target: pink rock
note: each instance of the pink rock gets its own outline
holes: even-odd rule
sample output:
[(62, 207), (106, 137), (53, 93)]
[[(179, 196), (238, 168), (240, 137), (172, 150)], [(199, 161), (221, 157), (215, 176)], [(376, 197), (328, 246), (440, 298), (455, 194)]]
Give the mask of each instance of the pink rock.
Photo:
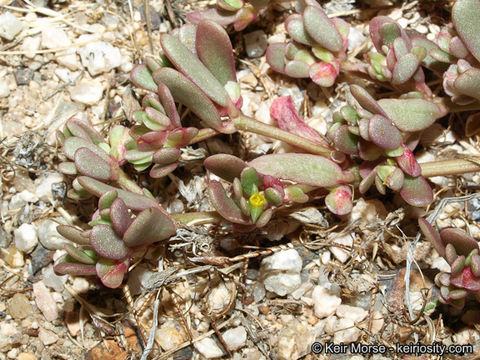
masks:
[(33, 292), (35, 299), (36, 304), (43, 314), (47, 321), (53, 321), (57, 319), (59, 314), (58, 315), (58, 310), (54, 299), (51, 293), (46, 287), (43, 282), (44, 281), (40, 281), (33, 284)]

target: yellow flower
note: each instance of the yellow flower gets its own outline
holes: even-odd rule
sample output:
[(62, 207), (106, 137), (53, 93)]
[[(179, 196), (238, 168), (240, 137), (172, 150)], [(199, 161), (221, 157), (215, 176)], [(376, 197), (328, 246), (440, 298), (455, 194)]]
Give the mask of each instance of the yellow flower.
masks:
[(258, 193), (256, 193), (250, 196), (252, 197), (249, 198), (249, 202), (251, 206), (258, 208), (262, 208), (266, 201), (264, 196)]

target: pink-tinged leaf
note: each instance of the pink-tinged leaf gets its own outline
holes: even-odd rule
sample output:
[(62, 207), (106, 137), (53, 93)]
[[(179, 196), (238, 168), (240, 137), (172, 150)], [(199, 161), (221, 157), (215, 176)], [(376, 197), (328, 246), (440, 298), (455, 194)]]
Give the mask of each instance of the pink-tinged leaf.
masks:
[(375, 184), (375, 185), (379, 193), (383, 195), (386, 195), (386, 187), (385, 185), (379, 177), (377, 173), (377, 175), (374, 180)]
[(480, 100), (480, 69), (475, 68), (471, 68), (458, 76), (455, 81), (453, 86), (455, 90), (461, 93), (461, 94), (469, 96), (474, 98)]
[(250, 4), (247, 4), (241, 8), (236, 14), (235, 20), (233, 24), (235, 31), (239, 32), (245, 29), (250, 23), (254, 21), (256, 17), (256, 13), (254, 9)]
[(270, 45), (269, 45), (266, 51), (266, 58), (268, 63), (273, 70), (280, 73), (285, 74), (285, 68), (286, 64), (285, 63), (286, 45), (283, 43), (275, 43)]
[(217, 0), (216, 4), (218, 5), (216, 6), (225, 10), (232, 11), (236, 11), (240, 9), (244, 4), (245, 3), (241, 0)]
[(418, 57), (412, 53), (408, 53), (401, 57), (396, 63), (393, 69), (392, 82), (393, 85), (399, 85), (404, 83), (411, 79), (417, 70), (420, 65), (420, 61)]
[(362, 138), (368, 142), (370, 142), (371, 141), (369, 133), (369, 119), (365, 118), (363, 118), (359, 120), (358, 124), (359, 134)]
[(157, 92), (166, 114), (171, 122), (173, 127), (180, 127), (181, 125), (179, 114), (178, 114), (174, 99), (169, 88), (165, 84), (160, 82), (158, 85), (158, 90)]
[(248, 166), (244, 161), (232, 155), (224, 154), (217, 154), (209, 157), (204, 161), (204, 165), (206, 169), (216, 175), (225, 180), (229, 182), (233, 182), (235, 178), (240, 177), (241, 173), (244, 168)]
[(75, 153), (75, 164), (78, 171), (82, 174), (93, 178), (99, 180), (107, 181), (116, 178), (116, 174), (111, 167), (110, 163), (105, 161), (99, 156), (89, 149), (84, 147), (78, 149)]
[(74, 162), (63, 162), (58, 165), (58, 170), (62, 173), (66, 175), (77, 175), (78, 173), (77, 169)]
[(175, 170), (178, 166), (178, 163), (174, 163), (167, 165), (163, 165), (155, 164), (152, 168), (149, 173), (149, 176), (153, 178), (160, 178), (165, 176), (169, 174)]
[(412, 43), (412, 47), (418, 47), (426, 49), (426, 56), (423, 58), (422, 63), (425, 67), (435, 71), (443, 72), (447, 69), (448, 65), (443, 62), (441, 62), (431, 56), (430, 53), (432, 51), (440, 51), (438, 45), (419, 34), (411, 35)]
[(110, 208), (114, 200), (118, 197), (118, 193), (114, 190), (105, 193), (99, 198), (98, 205), (98, 210), (102, 211)]
[(149, 122), (144, 122), (145, 125), (152, 130), (156, 131), (160, 131), (165, 129), (169, 127), (171, 124), (170, 119), (163, 113), (151, 107), (146, 107), (145, 109), (145, 113), (147, 114)]
[(378, 159), (382, 156), (384, 155), (384, 149), (381, 148), (376, 145), (372, 142), (368, 142), (363, 139), (359, 139), (358, 143), (357, 144), (359, 152), (359, 155), (361, 159), (369, 161), (374, 161)]
[(172, 219), (163, 211), (159, 207), (146, 209), (139, 214), (128, 228), (123, 236), (123, 240), (126, 245), (130, 247), (135, 247), (145, 245), (149, 245), (155, 242), (165, 240), (172, 236), (176, 233), (176, 226)]
[(113, 202), (110, 208), (110, 217), (113, 227), (118, 236), (122, 237), (132, 221), (127, 207), (125, 203), (122, 199), (118, 198), (113, 201)]
[[(207, 95), (212, 100), (217, 104), (225, 107), (229, 106), (230, 102), (229, 96), (223, 86), (203, 63), (196, 57), (176, 38), (167, 34), (163, 34), (161, 37), (161, 45), (166, 55), (172, 63)], [(175, 93), (170, 85), (161, 79), (160, 82), (165, 83), (172, 91), (173, 96), (175, 97)], [(166, 69), (159, 69), (154, 72), (156, 73)], [(157, 83), (157, 78), (153, 77)], [(198, 50), (198, 43), (197, 45), (197, 52)]]
[[(65, 251), (75, 260), (83, 264), (93, 265), (96, 263), (96, 259), (89, 256), (91, 254), (88, 254), (80, 249), (71, 244), (65, 244), (64, 247)], [(93, 249), (91, 252), (94, 254)]]
[(417, 177), (421, 175), (421, 168), (417, 161), (416, 160), (414, 155), (412, 151), (404, 146), (404, 151), (402, 155), (397, 157), (396, 158), (397, 163), (402, 170), (407, 174), (413, 177)]
[(292, 39), (299, 43), (312, 46), (315, 45), (315, 42), (307, 32), (304, 26), (303, 19), (302, 15), (294, 13), (286, 18), (285, 23), (285, 27), (288, 33)]
[(453, 245), (458, 255), (468, 256), (472, 250), (478, 250), (480, 249), (477, 241), (467, 234), (464, 230), (456, 228), (447, 228), (440, 231), (440, 236), (442, 240), (445, 245), (449, 244)]
[(377, 176), (381, 179), (382, 183), (394, 191), (398, 191), (402, 188), (404, 181), (404, 174), (402, 170), (394, 166), (383, 165), (377, 167)]
[(402, 143), (402, 137), (400, 131), (392, 124), (391, 120), (381, 115), (374, 115), (369, 122), (369, 136), (372, 142), (378, 146), (384, 149), (390, 150), (397, 149)]
[(74, 262), (72, 262), (73, 258), (71, 258), (68, 254), (57, 260), (53, 266), (55, 273), (63, 275), (84, 276), (89, 276), (96, 275), (96, 271), (95, 266), (86, 264), (82, 264)]
[(162, 146), (167, 140), (168, 132), (151, 131), (144, 134), (137, 140), (137, 146), (139, 150), (143, 152), (155, 150)]
[(274, 211), (272, 208), (268, 208), (259, 216), (255, 224), (257, 228), (261, 228), (265, 226), (271, 219), (273, 215)]
[(303, 61), (299, 60), (292, 60), (288, 62), (287, 61), (285, 68), (285, 74), (291, 77), (296, 78), (307, 78), (310, 76), (309, 73), (309, 64)]
[(350, 172), (345, 172), (334, 162), (328, 159), (318, 155), (304, 154), (287, 153), (285, 154), (275, 154), (262, 156), (249, 162), (249, 166), (255, 168), (259, 173), (272, 176), (279, 179), (290, 180), (302, 184), (323, 187), (331, 187), (350, 182), (354, 180), (354, 175)]
[(90, 234), (90, 244), (97, 253), (104, 258), (116, 260), (122, 259), (128, 254), (128, 250), (121, 238), (120, 238), (110, 226), (102, 224), (94, 226)]
[(350, 90), (352, 94), (361, 106), (362, 107), (373, 114), (378, 114), (383, 116), (388, 117), (384, 110), (372, 96), (363, 88), (357, 85), (350, 85)]
[(464, 270), (455, 276), (452, 276), (450, 280), (452, 284), (458, 287), (473, 291), (479, 291), (480, 289), (480, 278), (478, 278), (474, 276), (470, 267), (467, 267), (463, 269)]
[(368, 175), (363, 178), (359, 185), (359, 190), (361, 194), (365, 194), (373, 184), (376, 178), (376, 170), (371, 170)]
[(107, 259), (100, 259), (96, 266), (96, 271), (97, 275), (100, 279), (104, 286), (111, 288), (118, 288), (122, 284), (125, 273), (128, 271), (128, 260), (121, 262), (114, 261)]
[(372, 41), (375, 47), (378, 52), (383, 53), (382, 45), (387, 45), (387, 46), (391, 43), (397, 38), (402, 35), (402, 30), (396, 22), (390, 18), (385, 16), (377, 16), (370, 21), (369, 28), (370, 33)]
[(190, 144), (192, 140), (198, 135), (199, 131), (197, 128), (191, 127), (186, 128), (178, 128), (174, 130), (169, 132), (165, 146), (179, 148)]
[(480, 255), (476, 254), (472, 254), (474, 255), (471, 255), (471, 259), (470, 262), (471, 262), (470, 266), (473, 274), (476, 278), (480, 278)]
[(203, 20), (211, 20), (217, 23), (222, 26), (226, 26), (233, 23), (236, 18), (236, 14), (229, 11), (224, 10), (220, 9), (212, 8), (210, 9), (193, 12), (186, 14), (187, 19), (193, 23), (197, 24)]
[(335, 25), (321, 8), (314, 6), (307, 6), (303, 12), (304, 25), (310, 36), (321, 46), (333, 52), (340, 52), (343, 47), (343, 43), (342, 38)]
[(99, 197), (103, 194), (108, 191), (114, 190), (118, 192), (118, 196), (124, 201), (128, 208), (135, 210), (143, 210), (147, 208), (152, 207), (159, 206), (156, 201), (145, 196), (137, 194), (105, 184), (99, 181), (85, 176), (82, 176), (77, 178), (82, 187), (95, 196)]
[(89, 238), (84, 236), (83, 235), (84, 231), (80, 229), (78, 229), (72, 226), (62, 225), (60, 225), (56, 228), (58, 233), (67, 239), (77, 244), (82, 245), (89, 245)]
[(336, 148), (343, 153), (350, 154), (358, 154), (358, 147), (357, 145), (358, 141), (358, 137), (350, 132), (348, 125), (342, 125), (334, 132), (334, 136), (333, 140)]
[(317, 62), (310, 65), (309, 70), (309, 75), (313, 82), (320, 86), (324, 87), (328, 87), (332, 86), (335, 82), (338, 73), (336, 68), (333, 64), (324, 62)]
[(301, 119), (296, 111), (295, 106), (290, 96), (286, 96), (275, 99), (270, 109), (270, 115), (277, 122), (280, 129), (287, 131), (296, 135), (301, 136), (320, 144), (325, 145), (325, 142), (321, 136)]
[(199, 59), (224, 87), (228, 81), (236, 82), (236, 74), (232, 46), (228, 35), (223, 27), (212, 21), (203, 21), (198, 24), (196, 39), (196, 49)]
[(403, 186), (400, 192), (401, 197), (410, 205), (417, 207), (424, 207), (430, 204), (433, 200), (433, 192), (431, 188), (426, 179), (420, 176), (415, 178), (407, 175), (405, 177)]
[(467, 47), (476, 59), (480, 62), (480, 40), (479, 36), (480, 32), (480, 2), (477, 0), (457, 0), (452, 10), (452, 20), (459, 35)]
[[(452, 264), (458, 256), (455, 249), (454, 245), (448, 243), (445, 247), (445, 258), (449, 264)], [(443, 243), (443, 240), (442, 241)], [(445, 243), (444, 244), (445, 246)]]
[(409, 50), (407, 44), (403, 38), (399, 37), (394, 40), (392, 45), (395, 57), (398, 60), (409, 53)]
[(68, 137), (65, 141), (63, 145), (63, 151), (69, 160), (74, 160), (75, 154), (75, 153), (78, 149), (82, 147), (89, 148), (96, 148), (92, 142), (78, 137)]
[(466, 259), (464, 255), (459, 255), (451, 265), (451, 275), (454, 276), (459, 274), (465, 267), (465, 265)]
[(454, 56), (458, 58), (464, 58), (468, 56), (469, 55), (469, 51), (461, 39), (457, 36), (456, 36), (451, 39), (451, 40), (449, 44), (450, 50), (449, 52)]
[(441, 108), (434, 103), (430, 101), (422, 99), (380, 99), (378, 103), (400, 131), (413, 132), (423, 130), (431, 125), (439, 118), (445, 115)]
[(231, 222), (239, 224), (248, 225), (250, 222), (246, 220), (239, 207), (235, 203), (227, 194), (221, 183), (215, 180), (211, 180), (208, 187), (208, 193), (210, 201), (212, 205), (222, 217)]
[(132, 83), (136, 86), (140, 87), (153, 92), (157, 92), (157, 85), (154, 81), (151, 73), (146, 64), (135, 65), (130, 74), (130, 79)]
[(96, 130), (93, 127), (88, 121), (76, 118), (73, 118), (67, 121), (66, 126), (73, 136), (83, 137), (87, 140), (92, 140), (96, 144), (104, 141), (102, 135)]
[[(193, 24), (189, 23), (187, 23), (178, 28), (178, 37), (181, 43), (187, 48), (195, 55), (196, 55), (196, 42), (197, 26)], [(174, 35), (173, 32), (172, 35)]]
[(439, 254), (440, 256), (445, 258), (445, 246), (443, 242), (440, 237), (440, 235), (436, 229), (427, 221), (423, 218), (418, 218), (418, 222), (420, 229), (427, 240), (431, 242), (431, 243)]
[(180, 156), (180, 150), (176, 148), (163, 148), (161, 149), (160, 149), (154, 153), (152, 161), (156, 164), (163, 166), (169, 165), (177, 161)]
[(175, 100), (183, 104), (187, 107), (209, 126), (221, 132), (222, 128), (221, 119), (215, 106), (212, 102), (200, 88), (178, 71), (170, 68), (162, 68), (157, 70), (153, 74), (156, 82), (165, 84), (170, 90)]
[(352, 192), (350, 186), (339, 186), (330, 191), (330, 193), (326, 196), (325, 201), (327, 208), (333, 213), (337, 215), (345, 215), (350, 213), (353, 207), (352, 196)]

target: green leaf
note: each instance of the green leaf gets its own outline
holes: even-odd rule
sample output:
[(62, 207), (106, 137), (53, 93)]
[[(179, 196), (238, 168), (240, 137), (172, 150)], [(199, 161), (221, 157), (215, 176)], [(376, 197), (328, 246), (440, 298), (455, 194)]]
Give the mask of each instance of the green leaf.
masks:
[(142, 64), (135, 66), (132, 70), (130, 74), (130, 79), (133, 84), (137, 86), (148, 90), (153, 92), (157, 92), (157, 85), (153, 79), (152, 75), (146, 64)]
[(289, 15), (285, 21), (285, 27), (288, 33), (292, 39), (299, 43), (312, 46), (315, 45), (315, 40), (309, 35), (304, 26), (303, 19), (302, 15), (298, 14)]
[(80, 229), (74, 228), (76, 227), (65, 225), (58, 225), (56, 229), (58, 233), (67, 239), (77, 244), (82, 245), (89, 245), (89, 237), (84, 235), (84, 231)]
[(227, 220), (233, 223), (241, 224), (246, 225), (251, 223), (245, 219), (240, 209), (231, 198), (228, 197), (225, 190), (220, 182), (213, 180), (211, 180), (208, 187), (208, 192), (209, 198), (211, 203), (220, 215)]
[(457, 0), (452, 10), (452, 20), (459, 35), (465, 44), (476, 59), (480, 62), (480, 36), (479, 38), (480, 30), (480, 2), (477, 0)]
[(257, 193), (259, 188), (259, 183), (258, 185), (259, 180), (258, 175), (254, 168), (248, 167), (244, 169), (243, 170), (240, 177), (241, 178), (241, 182), (243, 189), (248, 196), (252, 196), (253, 194)]
[(368, 128), (369, 136), (370, 140), (375, 144), (383, 149), (391, 150), (399, 148), (401, 145), (403, 140), (401, 134), (397, 128), (392, 124), (391, 120), (381, 115), (375, 115), (370, 119)]
[(440, 256), (445, 257), (445, 246), (443, 242), (440, 237), (440, 235), (436, 229), (427, 221), (423, 218), (418, 218), (418, 222), (420, 229), (427, 240), (430, 241), (439, 254)]
[(338, 52), (342, 50), (343, 44), (341, 36), (333, 22), (328, 17), (324, 11), (320, 7), (312, 6), (307, 6), (303, 12), (304, 25), (309, 35), (321, 46), (333, 52)]
[(268, 63), (274, 71), (281, 73), (285, 73), (285, 59), (286, 45), (283, 43), (275, 43), (268, 46), (266, 53), (266, 58)]
[(480, 100), (480, 69), (473, 68), (464, 72), (458, 76), (454, 83), (454, 89), (459, 92), (463, 94), (474, 98)]
[(118, 262), (107, 259), (100, 259), (96, 265), (96, 269), (97, 275), (105, 286), (111, 288), (118, 288), (122, 284), (125, 273), (128, 271), (128, 259), (122, 262)]
[(418, 57), (412, 53), (409, 53), (399, 58), (394, 67), (392, 75), (392, 85), (398, 85), (402, 84), (406, 82), (413, 77), (417, 70), (420, 65), (420, 61)]
[(328, 209), (333, 213), (337, 215), (345, 215), (351, 212), (353, 207), (352, 196), (352, 192), (350, 186), (340, 186), (331, 190), (329, 194), (325, 197), (325, 203)]
[(290, 180), (302, 184), (323, 187), (331, 187), (346, 183), (353, 181), (353, 174), (349, 172), (344, 172), (337, 164), (330, 160), (318, 155), (288, 153), (284, 154), (275, 154), (262, 156), (250, 162), (248, 165), (254, 168), (260, 173), (264, 175), (270, 175), (279, 179)]
[(107, 162), (95, 153), (87, 148), (83, 147), (78, 149), (75, 153), (75, 164), (78, 170), (82, 175), (86, 175), (95, 179), (104, 181), (113, 180), (116, 178), (116, 174), (113, 170), (109, 162)]
[(241, 174), (242, 170), (248, 166), (244, 161), (232, 155), (226, 154), (217, 154), (209, 157), (204, 161), (204, 165), (206, 169), (216, 175), (225, 180), (229, 182), (233, 182), (235, 178), (239, 178)]
[(110, 208), (110, 217), (112, 224), (113, 228), (117, 234), (121, 237), (123, 236), (128, 227), (132, 221), (127, 207), (125, 203), (122, 199), (118, 198), (113, 201), (113, 202)]
[(117, 260), (122, 259), (127, 256), (128, 250), (121, 238), (120, 238), (110, 226), (102, 224), (94, 226), (90, 234), (90, 243), (94, 250), (101, 256), (105, 258), (110, 259)]
[(417, 207), (424, 207), (430, 204), (433, 200), (433, 192), (429, 184), (424, 178), (420, 176), (415, 178), (407, 175), (405, 175), (404, 183), (402, 189), (400, 190), (400, 194), (405, 201), (410, 205)]

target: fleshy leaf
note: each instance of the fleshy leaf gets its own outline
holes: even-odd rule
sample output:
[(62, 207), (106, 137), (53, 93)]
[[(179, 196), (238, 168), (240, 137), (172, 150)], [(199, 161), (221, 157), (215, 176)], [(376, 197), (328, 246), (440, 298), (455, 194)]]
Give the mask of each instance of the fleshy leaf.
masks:
[(479, 246), (477, 241), (475, 240), (462, 229), (454, 228), (447, 228), (440, 231), (440, 236), (444, 244), (452, 244), (455, 249), (457, 254), (460, 255), (468, 256), (472, 250), (479, 250)]
[(102, 224), (94, 226), (90, 234), (90, 244), (99, 255), (105, 258), (110, 259), (117, 260), (122, 259), (127, 256), (128, 250), (121, 238), (120, 238), (110, 226)]
[(309, 73), (309, 64), (303, 61), (299, 60), (291, 60), (286, 64), (285, 69), (285, 73), (289, 76), (293, 78), (307, 78), (310, 76)]
[(320, 86), (325, 87), (329, 87), (333, 85), (337, 76), (337, 71), (334, 65), (330, 63), (324, 62), (317, 62), (310, 65), (309, 70), (309, 75), (313, 82)]
[(272, 216), (274, 211), (272, 208), (268, 208), (259, 216), (255, 224), (257, 228), (260, 228), (265, 226), (270, 220)]
[(72, 226), (64, 225), (58, 225), (56, 229), (58, 233), (67, 239), (77, 244), (82, 245), (89, 245), (89, 238), (84, 236), (83, 235), (84, 231), (80, 229), (78, 229)]
[(107, 259), (100, 259), (96, 266), (96, 271), (97, 275), (105, 286), (111, 288), (118, 288), (122, 284), (124, 276), (128, 269), (128, 259), (123, 262), (118, 262)]
[(285, 73), (285, 59), (286, 45), (283, 43), (275, 43), (268, 46), (266, 53), (266, 58), (268, 63), (274, 71), (281, 73)]
[(118, 196), (124, 201), (128, 208), (135, 210), (143, 210), (147, 208), (152, 207), (158, 206), (157, 202), (145, 196), (137, 194), (105, 184), (99, 181), (85, 176), (82, 176), (77, 178), (82, 187), (86, 189), (89, 192), (99, 197), (103, 194), (108, 191), (114, 190), (118, 192)]
[(76, 118), (73, 118), (67, 121), (66, 126), (70, 132), (73, 136), (82, 137), (87, 140), (91, 140), (96, 144), (103, 142), (103, 136), (96, 130), (93, 127), (88, 121)]
[(302, 15), (298, 14), (289, 15), (285, 21), (285, 27), (287, 31), (291, 38), (297, 42), (302, 44), (311, 46), (315, 44), (315, 41), (311, 37), (306, 30), (304, 26), (303, 19)]
[(208, 193), (211, 203), (220, 215), (229, 221), (234, 223), (247, 225), (249, 222), (245, 220), (245, 219), (240, 208), (236, 205), (232, 199), (228, 197), (225, 190), (220, 182), (213, 180), (211, 180), (208, 187)]
[(154, 81), (151, 73), (146, 64), (140, 64), (135, 66), (132, 70), (130, 74), (130, 79), (132, 83), (136, 86), (146, 89), (153, 92), (157, 92), (157, 85)]
[(205, 159), (204, 164), (205, 168), (214, 174), (225, 180), (229, 182), (233, 182), (235, 178), (239, 178), (241, 173), (244, 168), (248, 166), (244, 161), (232, 155), (226, 154), (217, 154), (209, 157)]
[[(187, 23), (178, 28), (173, 31), (178, 30), (178, 38), (183, 45), (187, 48), (194, 54), (196, 54), (196, 42), (197, 26), (193, 24), (189, 23)], [(176, 35), (173, 33), (172, 31), (172, 35)]]
[(401, 57), (397, 62), (394, 67), (392, 74), (392, 84), (397, 85), (403, 84), (411, 78), (415, 73), (420, 65), (420, 61), (418, 57), (412, 53), (408, 53)]
[(477, 278), (474, 276), (470, 267), (465, 267), (463, 271), (456, 275), (451, 277), (451, 284), (452, 284), (458, 287), (473, 291), (477, 291), (480, 290), (480, 278)]
[(341, 36), (333, 22), (328, 17), (324, 11), (320, 7), (312, 6), (307, 6), (303, 12), (304, 25), (310, 36), (319, 44), (323, 47), (333, 52), (338, 52), (342, 50), (343, 44)]
[(273, 119), (278, 122), (279, 128), (289, 132), (306, 138), (321, 144), (325, 144), (325, 142), (321, 136), (301, 119), (296, 111), (295, 106), (290, 96), (286, 96), (275, 99), (270, 108), (270, 114)]
[(163, 166), (169, 165), (177, 161), (180, 156), (180, 150), (176, 148), (163, 148), (158, 150), (153, 154), (153, 156), (152, 161), (156, 164)]
[(114, 230), (121, 238), (125, 232), (132, 221), (127, 207), (125, 203), (122, 199), (118, 198), (113, 201), (113, 202), (110, 208), (110, 217)]
[(158, 90), (157, 92), (166, 114), (174, 127), (180, 127), (181, 125), (180, 118), (176, 108), (175, 102), (170, 90), (164, 83), (158, 83)]
[(474, 98), (480, 100), (480, 69), (475, 68), (471, 68), (458, 76), (454, 83), (454, 89), (459, 92), (463, 94)]
[(110, 208), (114, 200), (118, 197), (118, 193), (114, 190), (105, 193), (99, 198), (98, 205), (99, 210), (104, 210)]
[[(222, 85), (201, 61), (192, 54), (179, 40), (172, 36), (164, 33), (161, 37), (161, 44), (164, 51), (167, 56), (172, 63), (207, 95), (211, 100), (220, 105), (226, 107), (230, 104), (229, 96)], [(159, 81), (165, 83), (172, 91), (172, 87), (164, 81)], [(166, 69), (159, 69), (154, 72), (157, 72)], [(199, 110), (192, 107), (191, 110)], [(172, 92), (175, 98), (175, 91)], [(157, 80), (154, 76), (154, 78), (157, 83)]]
[(221, 119), (215, 106), (200, 88), (178, 71), (170, 68), (160, 68), (153, 73), (153, 76), (156, 82), (165, 84), (170, 90), (175, 100), (185, 105), (203, 121), (211, 127), (220, 131), (222, 130)]
[(139, 213), (135, 219), (126, 231), (123, 237), (123, 240), (126, 245), (130, 247), (134, 247), (151, 244), (155, 242), (164, 240), (175, 234), (176, 230), (175, 222), (163, 211), (156, 207), (152, 208), (146, 209)]
[(435, 122), (435, 120), (444, 115), (440, 108), (435, 104), (433, 102), (422, 99), (382, 99), (378, 101), (378, 103), (393, 122), (397, 128), (402, 131), (411, 132), (419, 131), (425, 129)]
[(113, 180), (116, 176), (115, 172), (114, 172), (109, 163), (105, 161), (99, 156), (88, 148), (83, 147), (78, 149), (75, 153), (75, 163), (78, 170), (82, 175), (86, 175), (95, 179), (104, 181)]
[(358, 141), (358, 137), (350, 132), (347, 125), (342, 125), (335, 131), (333, 140), (335, 145), (337, 149), (343, 153), (350, 154), (358, 154), (358, 149), (357, 145)]
[(77, 175), (78, 173), (77, 169), (74, 162), (63, 162), (58, 165), (58, 170), (62, 173), (68, 175)]
[(443, 242), (440, 237), (440, 235), (436, 229), (427, 221), (423, 218), (419, 218), (418, 220), (419, 226), (423, 234), (428, 241), (430, 241), (439, 254), (440, 256), (445, 257), (445, 246)]
[[(71, 244), (66, 244), (65, 243), (64, 248), (71, 257), (77, 261), (81, 262), (83, 264), (93, 265), (96, 263), (96, 259), (90, 256), (86, 252), (79, 249)], [(95, 254), (92, 249), (93, 254)]]
[(222, 26), (226, 26), (234, 22), (236, 18), (236, 14), (226, 10), (214, 8), (193, 12), (186, 14), (187, 19), (193, 23), (197, 24), (203, 20), (211, 20), (221, 25)]
[(404, 146), (404, 149), (403, 154), (397, 157), (396, 158), (397, 163), (402, 170), (407, 174), (413, 177), (417, 177), (421, 175), (421, 168), (417, 161), (416, 160), (414, 155), (412, 151)]
[(217, 0), (217, 6), (223, 9), (231, 11), (235, 11), (240, 9), (244, 4), (245, 3), (241, 0)]
[(270, 205), (277, 206), (277, 207), (281, 205), (283, 203), (283, 199), (284, 195), (278, 190), (274, 188), (267, 188), (265, 191), (265, 197), (267, 201)]
[[(229, 81), (236, 81), (236, 74), (232, 46), (227, 33), (220, 25), (212, 21), (203, 21), (198, 24), (196, 39), (196, 49), (198, 56), (201, 61), (223, 86)], [(202, 87), (201, 83), (198, 84)]]
[(433, 201), (433, 192), (426, 179), (420, 176), (415, 178), (407, 175), (405, 177), (403, 186), (400, 192), (401, 197), (410, 205), (418, 207), (425, 207)]
[(361, 106), (366, 110), (374, 114), (379, 114), (388, 117), (384, 110), (372, 96), (363, 88), (357, 85), (350, 85), (350, 90), (352, 94)]
[(252, 196), (254, 194), (258, 192), (259, 184), (258, 185), (259, 180), (257, 172), (253, 168), (249, 167), (248, 167), (244, 169), (243, 170), (240, 177), (242, 186), (243, 189), (248, 196)]
[(378, 146), (384, 149), (391, 150), (398, 148), (402, 142), (402, 138), (401, 134), (397, 128), (391, 123), (391, 120), (381, 115), (374, 115), (369, 122), (369, 136), (372, 142)]
[(325, 197), (325, 202), (329, 210), (333, 213), (337, 215), (345, 215), (351, 212), (353, 207), (352, 196), (352, 192), (350, 186), (340, 186), (330, 191), (330, 193)]
[(152, 168), (149, 173), (149, 176), (153, 178), (160, 178), (165, 176), (169, 174), (175, 170), (178, 166), (178, 163), (174, 163), (167, 165), (163, 165), (155, 164)]
[(479, 36), (480, 32), (480, 4), (478, 0), (457, 0), (452, 10), (452, 20), (459, 35), (465, 44), (476, 59), (480, 62), (480, 40)]
[(53, 266), (54, 270), (57, 274), (79, 276), (89, 276), (96, 275), (96, 271), (95, 266), (91, 265), (78, 263), (73, 261), (73, 259), (68, 254), (57, 260)]
[(304, 154), (287, 153), (285, 154), (279, 154), (265, 155), (251, 161), (248, 165), (255, 168), (259, 173), (272, 176), (279, 179), (290, 180), (302, 184), (323, 187), (330, 187), (353, 181), (353, 174), (349, 172), (343, 172), (341, 168), (334, 162), (321, 156), (316, 155)]

